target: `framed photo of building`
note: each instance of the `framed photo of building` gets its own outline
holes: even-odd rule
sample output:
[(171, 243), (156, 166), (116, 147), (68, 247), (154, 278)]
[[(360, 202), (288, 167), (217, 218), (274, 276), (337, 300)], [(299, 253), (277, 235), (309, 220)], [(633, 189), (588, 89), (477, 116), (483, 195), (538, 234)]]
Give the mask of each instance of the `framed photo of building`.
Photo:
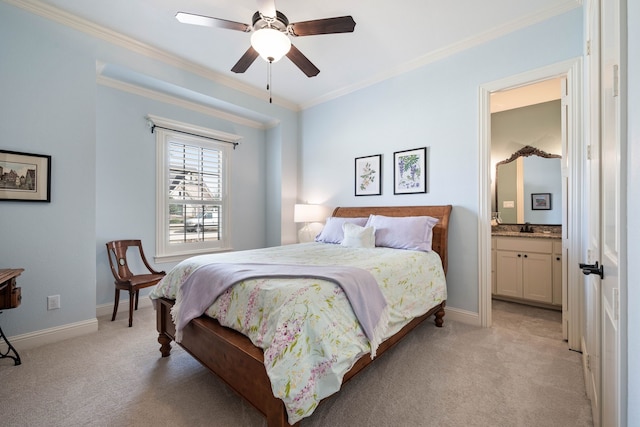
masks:
[(551, 210), (551, 193), (532, 193), (531, 196), (532, 201), (531, 210)]
[(51, 176), (51, 156), (10, 151), (0, 150), (0, 201), (20, 201), (43, 202), (50, 202)]

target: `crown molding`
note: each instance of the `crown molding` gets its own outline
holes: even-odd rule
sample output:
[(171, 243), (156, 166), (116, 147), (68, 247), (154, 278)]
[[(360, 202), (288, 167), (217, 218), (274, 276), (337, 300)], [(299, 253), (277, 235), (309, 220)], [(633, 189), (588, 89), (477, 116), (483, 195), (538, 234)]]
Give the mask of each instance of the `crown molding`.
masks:
[[(163, 50), (139, 41), (59, 9), (36, 0), (1, 0), (7, 3), (116, 45), (198, 75), (210, 80), (260, 99), (264, 96), (264, 90), (245, 84)], [(424, 55), (362, 81), (325, 94), (308, 102), (299, 105), (291, 101), (278, 97), (273, 97), (273, 103), (293, 111), (299, 111), (343, 96), (408, 72), (503, 36), (512, 32), (543, 21), (582, 6), (584, 0), (566, 0), (559, 5), (497, 27), (478, 36), (471, 37)]]
[(424, 66), (506, 35), (513, 32), (544, 21), (548, 19), (582, 6), (583, 0), (566, 0), (561, 4), (524, 18), (518, 19), (492, 29), (480, 34), (431, 52), (415, 59), (376, 75), (371, 78), (329, 93), (300, 105), (302, 110), (340, 97), (414, 70)]
[[(240, 82), (185, 59), (107, 28), (37, 0), (1, 0), (7, 3), (32, 13), (103, 40), (112, 44), (151, 58), (161, 61), (172, 66), (201, 76), (207, 79), (260, 99), (264, 97), (264, 90)], [(295, 103), (279, 97), (273, 97), (273, 104), (295, 111), (300, 111), (299, 106)]]
[(185, 100), (180, 98), (157, 91), (145, 88), (109, 77), (97, 73), (96, 82), (100, 85), (113, 88), (154, 100), (177, 106), (210, 116), (253, 128), (264, 130), (268, 129), (274, 126), (273, 122), (264, 123), (253, 120), (194, 102)]

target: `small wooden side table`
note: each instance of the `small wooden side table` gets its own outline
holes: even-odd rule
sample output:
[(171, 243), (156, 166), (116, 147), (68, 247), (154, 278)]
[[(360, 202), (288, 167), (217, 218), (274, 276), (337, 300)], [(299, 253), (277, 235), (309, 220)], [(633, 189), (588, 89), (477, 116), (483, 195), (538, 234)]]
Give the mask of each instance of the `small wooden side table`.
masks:
[[(20, 268), (21, 269), (0, 269), (0, 309), (10, 309), (18, 307), (21, 302), (21, 288), (16, 287), (16, 278), (25, 270)], [(20, 365), (21, 361), (20, 357), (16, 350), (11, 344), (0, 326), (0, 339), (4, 340), (8, 347), (6, 352), (0, 352), (0, 359), (5, 358), (10, 358), (14, 360), (15, 365)]]

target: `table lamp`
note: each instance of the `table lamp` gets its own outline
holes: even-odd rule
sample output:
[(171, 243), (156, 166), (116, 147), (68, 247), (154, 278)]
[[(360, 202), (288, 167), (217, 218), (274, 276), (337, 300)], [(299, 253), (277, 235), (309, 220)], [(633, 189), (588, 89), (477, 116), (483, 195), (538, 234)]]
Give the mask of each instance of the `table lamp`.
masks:
[(301, 228), (298, 233), (298, 242), (309, 242), (313, 241), (315, 237), (320, 230), (319, 224), (315, 226), (313, 223), (323, 222), (325, 219), (325, 211), (322, 205), (304, 204), (295, 204), (294, 209), (294, 222), (299, 223), (305, 223), (304, 227)]

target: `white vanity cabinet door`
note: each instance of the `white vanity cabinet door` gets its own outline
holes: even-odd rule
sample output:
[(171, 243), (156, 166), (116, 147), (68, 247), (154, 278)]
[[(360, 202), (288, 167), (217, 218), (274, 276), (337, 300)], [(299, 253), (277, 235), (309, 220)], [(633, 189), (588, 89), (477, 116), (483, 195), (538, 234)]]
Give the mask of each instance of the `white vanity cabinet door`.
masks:
[(496, 255), (496, 238), (492, 238), (491, 241), (491, 265), (492, 293), (494, 294), (497, 292), (496, 275), (497, 258)]
[(530, 300), (547, 303), (552, 303), (552, 271), (551, 254), (544, 254), (528, 252), (522, 255), (523, 263), (523, 298)]
[(522, 263), (522, 255), (514, 251), (510, 251), (496, 250), (496, 294), (510, 297), (523, 298)]

